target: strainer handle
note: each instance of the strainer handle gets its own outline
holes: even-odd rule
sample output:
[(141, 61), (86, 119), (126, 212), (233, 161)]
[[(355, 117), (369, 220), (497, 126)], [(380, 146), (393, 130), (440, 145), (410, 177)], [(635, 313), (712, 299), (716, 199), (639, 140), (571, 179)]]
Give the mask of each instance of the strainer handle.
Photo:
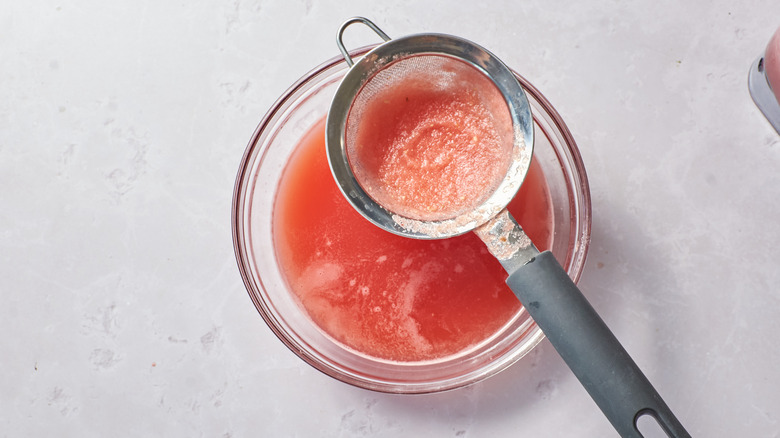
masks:
[(345, 47), (342, 38), (344, 32), (349, 25), (356, 23), (361, 23), (367, 26), (376, 33), (386, 42), (390, 40), (391, 38), (371, 21), (363, 17), (352, 17), (343, 23), (340, 27), (337, 34), (337, 45), (345, 60), (349, 67), (353, 67), (354, 63), (348, 51)]
[(510, 274), (507, 283), (566, 363), (622, 437), (643, 437), (637, 426), (639, 418), (649, 414), (671, 438), (691, 437), (652, 385), (550, 252), (546, 250)]

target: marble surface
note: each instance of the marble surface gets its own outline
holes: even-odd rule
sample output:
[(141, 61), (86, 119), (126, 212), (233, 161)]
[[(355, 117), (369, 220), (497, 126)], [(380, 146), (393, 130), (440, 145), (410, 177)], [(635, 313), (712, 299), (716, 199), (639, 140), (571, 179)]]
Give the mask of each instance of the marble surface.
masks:
[[(246, 144), (262, 115), (290, 84), (314, 66), (338, 53), (333, 37), (339, 24), (352, 15), (370, 16), (391, 36), (428, 31), (458, 34), (486, 46), (534, 83), (560, 111), (578, 143), (588, 171), (593, 199), (593, 238), (581, 288), (695, 437), (780, 437), (780, 348), (775, 336), (780, 330), (780, 201), (780, 137), (753, 105), (746, 87), (747, 71), (780, 23), (779, 1), (482, 1), (464, 2), (257, 0), (170, 2), (135, 0), (32, 1), (3, 3), (0, 16), (0, 332), (0, 436), (364, 437), (429, 436), (476, 437), (604, 437), (617, 435), (547, 341), (503, 373), (471, 387), (435, 395), (394, 396), (353, 388), (315, 371), (282, 346), (263, 322), (245, 292), (233, 255), (229, 216), (234, 178)], [(348, 46), (375, 42), (371, 34), (357, 30), (348, 34)]]

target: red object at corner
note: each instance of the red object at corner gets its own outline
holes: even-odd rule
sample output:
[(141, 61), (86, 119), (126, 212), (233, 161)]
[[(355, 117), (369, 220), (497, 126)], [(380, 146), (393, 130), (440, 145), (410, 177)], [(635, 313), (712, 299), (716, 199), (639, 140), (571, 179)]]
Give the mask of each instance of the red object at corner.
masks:
[(766, 48), (764, 58), (764, 67), (766, 74), (767, 80), (778, 102), (780, 102), (780, 28), (778, 28), (769, 42)]

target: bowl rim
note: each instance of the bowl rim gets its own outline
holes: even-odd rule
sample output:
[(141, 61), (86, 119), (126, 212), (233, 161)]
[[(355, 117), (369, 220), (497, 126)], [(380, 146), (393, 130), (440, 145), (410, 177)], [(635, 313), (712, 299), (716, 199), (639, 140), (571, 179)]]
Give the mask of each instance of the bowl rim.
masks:
[[(249, 172), (256, 168), (254, 157), (258, 154), (255, 150), (263, 133), (281, 112), (286, 109), (285, 104), (307, 85), (327, 70), (345, 62), (343, 56), (337, 55), (323, 62), (300, 77), (278, 97), (258, 123), (246, 147), (238, 168), (231, 204), (231, 226), (234, 251), (239, 271), (248, 294), (258, 312), (277, 338), (297, 356), (322, 373), (353, 386), (381, 392), (403, 394), (419, 394), (439, 392), (469, 385), (486, 379), (505, 369), (531, 351), (544, 339), (544, 334), (533, 321), (529, 328), (525, 351), (512, 357), (502, 357), (492, 363), (490, 368), (483, 368), (481, 373), (470, 372), (454, 378), (450, 375), (434, 382), (428, 381), (401, 384), (390, 379), (379, 381), (375, 379), (370, 381), (321, 360), (290, 338), (277, 322), (259, 294), (253, 292), (256, 286), (251, 271), (250, 245), (245, 242), (246, 231), (244, 222), (246, 194), (251, 190), (253, 177), (247, 178)], [(583, 273), (590, 244), (592, 223), (590, 190), (587, 176), (581, 154), (571, 133), (558, 112), (541, 92), (520, 74), (510, 68), (526, 92), (534, 98), (549, 116), (545, 118), (547, 122), (551, 122), (562, 137), (563, 148), (553, 148), (558, 160), (568, 162), (575, 172), (566, 172), (569, 206), (572, 216), (577, 216), (579, 221), (570, 221), (570, 235), (575, 236), (573, 248), (570, 237), (569, 255), (576, 255), (564, 264), (565, 270), (576, 267), (570, 274), (576, 283)], [(350, 50), (351, 56), (361, 56), (378, 45), (374, 44)], [(265, 289), (262, 279), (258, 278), (259, 286)], [(575, 193), (572, 183), (579, 188)], [(260, 163), (265, 152), (261, 151)]]

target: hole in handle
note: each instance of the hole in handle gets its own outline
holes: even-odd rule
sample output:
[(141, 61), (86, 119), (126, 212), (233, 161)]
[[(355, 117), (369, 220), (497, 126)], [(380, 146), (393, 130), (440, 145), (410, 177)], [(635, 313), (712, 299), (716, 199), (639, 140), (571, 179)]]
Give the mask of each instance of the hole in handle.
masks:
[(650, 410), (646, 410), (639, 413), (635, 421), (635, 427), (639, 432), (643, 438), (670, 438), (670, 435), (665, 430), (657, 418), (654, 412)]

